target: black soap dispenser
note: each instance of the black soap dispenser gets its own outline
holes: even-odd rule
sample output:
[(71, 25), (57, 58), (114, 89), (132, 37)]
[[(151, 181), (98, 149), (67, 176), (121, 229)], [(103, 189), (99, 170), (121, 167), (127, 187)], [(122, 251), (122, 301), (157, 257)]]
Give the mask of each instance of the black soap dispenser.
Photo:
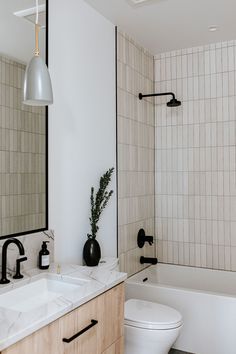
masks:
[(39, 253), (39, 269), (43, 269), (44, 270), (49, 268), (50, 264), (50, 253), (47, 248), (47, 243), (49, 243), (49, 241), (43, 241), (42, 248)]

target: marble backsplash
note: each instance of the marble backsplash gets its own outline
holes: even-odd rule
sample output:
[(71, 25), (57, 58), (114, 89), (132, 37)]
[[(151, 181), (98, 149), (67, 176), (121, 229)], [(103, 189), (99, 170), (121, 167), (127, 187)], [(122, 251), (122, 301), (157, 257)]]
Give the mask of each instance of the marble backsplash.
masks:
[[(38, 255), (42, 245), (42, 241), (49, 241), (48, 245), (48, 249), (50, 253), (50, 263), (54, 262), (54, 233), (50, 229), (46, 231), (27, 235), (18, 237), (14, 237), (21, 241), (24, 247), (25, 251), (25, 256), (27, 257), (27, 261), (21, 263), (21, 271), (26, 271), (38, 267)], [(11, 244), (8, 246), (7, 257), (7, 273), (11, 276), (15, 271), (16, 264), (16, 260), (19, 256), (19, 252), (17, 247), (15, 244)], [(0, 240), (0, 271), (1, 273), (2, 253), (2, 247), (6, 239), (2, 239), (4, 240)]]

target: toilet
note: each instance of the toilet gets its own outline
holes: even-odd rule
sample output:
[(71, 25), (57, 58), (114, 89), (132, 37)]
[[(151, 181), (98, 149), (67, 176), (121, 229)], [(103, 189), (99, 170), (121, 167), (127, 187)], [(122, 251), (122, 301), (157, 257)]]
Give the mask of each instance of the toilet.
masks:
[(131, 299), (125, 302), (125, 354), (167, 354), (179, 336), (183, 322), (182, 316), (179, 312), (172, 308), (161, 304), (135, 299)]

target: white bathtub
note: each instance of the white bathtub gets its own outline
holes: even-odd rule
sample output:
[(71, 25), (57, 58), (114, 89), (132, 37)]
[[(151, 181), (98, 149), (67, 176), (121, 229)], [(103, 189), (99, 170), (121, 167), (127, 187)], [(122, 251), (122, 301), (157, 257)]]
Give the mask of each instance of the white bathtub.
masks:
[[(184, 325), (181, 334), (174, 347), (181, 350), (198, 354), (236, 354), (236, 273), (181, 266), (159, 264), (156, 266), (152, 266), (128, 279), (126, 282), (126, 299), (132, 298), (143, 299), (168, 305), (178, 310), (182, 313), (184, 320)], [(146, 278), (149, 279), (144, 282), (142, 281)]]

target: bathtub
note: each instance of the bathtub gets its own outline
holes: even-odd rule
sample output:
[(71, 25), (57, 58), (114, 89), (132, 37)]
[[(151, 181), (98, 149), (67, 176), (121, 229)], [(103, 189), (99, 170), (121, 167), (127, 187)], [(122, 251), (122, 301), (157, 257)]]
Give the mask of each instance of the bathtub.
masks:
[(184, 324), (180, 337), (175, 344), (174, 348), (192, 353), (201, 354), (236, 354), (236, 273), (232, 272), (212, 270), (192, 267), (159, 264), (150, 267), (131, 277), (126, 282), (126, 299), (134, 298), (157, 302), (173, 307), (183, 314)]

